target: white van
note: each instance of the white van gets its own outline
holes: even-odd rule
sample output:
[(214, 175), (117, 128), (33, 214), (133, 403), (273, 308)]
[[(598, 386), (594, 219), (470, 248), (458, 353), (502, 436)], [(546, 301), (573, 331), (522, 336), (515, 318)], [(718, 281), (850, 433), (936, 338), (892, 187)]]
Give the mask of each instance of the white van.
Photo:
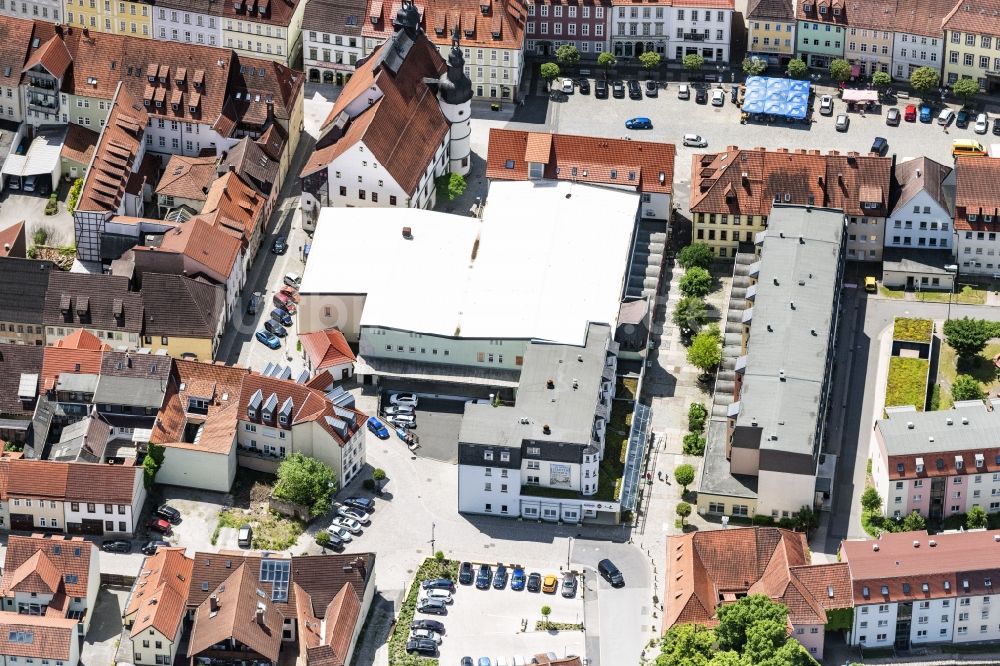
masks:
[(298, 274), (293, 272), (290, 272), (284, 275), (283, 281), (285, 285), (291, 286), (297, 288), (300, 284), (302, 278)]

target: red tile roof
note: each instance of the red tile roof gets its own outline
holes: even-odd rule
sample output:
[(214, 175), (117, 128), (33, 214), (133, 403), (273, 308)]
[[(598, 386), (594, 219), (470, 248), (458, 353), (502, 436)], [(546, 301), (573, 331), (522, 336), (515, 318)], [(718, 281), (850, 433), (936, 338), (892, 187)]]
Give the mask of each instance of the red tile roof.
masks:
[(138, 467), (117, 466), (82, 463), (0, 458), (0, 497), (26, 497), (89, 503), (129, 504), (133, 502), (137, 479), (141, 482), (142, 469)]
[(334, 328), (300, 335), (299, 339), (302, 343), (304, 351), (311, 361), (314, 371), (319, 372), (331, 366), (354, 362), (356, 358), (341, 330)]
[(40, 391), (45, 392), (54, 390), (60, 374), (67, 373), (100, 374), (101, 358), (102, 352), (98, 350), (55, 347), (46, 347), (43, 358), (41, 377)]
[[(7, 228), (0, 231), (0, 257), (12, 256), (24, 258), (25, 232), (25, 222), (22, 220)], [(19, 253), (16, 248), (22, 248)]]
[(186, 606), (194, 559), (185, 556), (183, 547), (172, 548), (161, 548), (153, 555), (145, 558), (138, 576), (135, 581), (123, 617), (135, 614), (130, 634), (133, 639), (153, 627), (168, 640), (174, 640), (180, 627)]
[(344, 666), (358, 622), (364, 619), (360, 617), (361, 605), (360, 599), (352, 586), (345, 583), (327, 607), (322, 620), (315, 614), (311, 596), (296, 582), (294, 589), (296, 604), (297, 619), (299, 628), (300, 653), (304, 652), (308, 666)]
[(939, 39), (943, 38), (942, 24), (945, 18), (956, 5), (956, 0), (910, 0), (910, 2), (897, 4), (894, 14), (894, 31), (931, 37)]
[(528, 162), (544, 160), (545, 165), (544, 178), (636, 188), (638, 192), (671, 194), (673, 185), (675, 148), (672, 144), (556, 134), (548, 134), (492, 128), (487, 155), (487, 178), (499, 180), (528, 180)]
[(261, 219), (265, 201), (261, 194), (234, 172), (228, 172), (213, 182), (207, 196), (206, 201), (199, 218), (209, 221), (214, 225), (241, 240), (243, 249), (247, 248), (251, 239), (256, 235), (258, 226), (265, 222)]
[[(0, 613), (0, 653), (8, 658), (13, 657), (66, 661), (70, 659), (73, 642), (78, 640), (77, 632), (79, 623), (78, 619), (52, 616), (28, 616), (5, 611)], [(26, 634), (31, 636), (31, 641), (15, 641), (15, 636)]]
[(186, 222), (179, 224), (172, 230), (164, 234), (161, 245), (157, 248), (136, 247), (136, 252), (174, 252), (184, 255), (194, 264), (202, 266), (209, 271), (207, 276), (211, 279), (225, 284), (232, 273), (234, 268), (241, 259), (241, 240), (203, 217), (197, 216)]
[(178, 155), (172, 155), (169, 159), (155, 191), (157, 195), (170, 196), (192, 200), (203, 201), (207, 198), (208, 190), (216, 178), (215, 157), (190, 157)]
[[(11, 535), (8, 540), (0, 588), (5, 596), (13, 596), (14, 592), (54, 594), (61, 589), (66, 596), (86, 598), (88, 594), (91, 556), (96, 545), (79, 537), (65, 538), (60, 535), (45, 536), (35, 535), (29, 537)], [(66, 579), (66, 575), (75, 576), (75, 581)], [(101, 581), (93, 581), (96, 586)]]
[(945, 16), (942, 26), (945, 31), (959, 31), (987, 35), (1000, 35), (1000, 0), (962, 0), (954, 3), (954, 8)]
[[(289, 431), (294, 425), (305, 422), (314, 422), (330, 435), (338, 445), (344, 446), (356, 432), (362, 428), (367, 418), (365, 414), (353, 408), (335, 407), (325, 396), (323, 392), (295, 382), (252, 373), (244, 376), (240, 392), (238, 419)], [(259, 391), (261, 405), (272, 404), (273, 413), (270, 421), (263, 421), (263, 409), (257, 409), (255, 418), (249, 418), (248, 409), (250, 403)], [(289, 409), (287, 424), (281, 424), (278, 415), (287, 405)]]
[[(956, 230), (995, 231), (1000, 220), (1000, 196), (996, 187), (1000, 180), (1000, 158), (982, 157), (958, 157), (955, 163), (955, 178), (956, 182), (954, 227)], [(992, 222), (986, 223), (983, 218), (986, 214), (992, 216)], [(976, 216), (976, 220), (969, 220), (970, 215)]]
[(62, 39), (57, 36), (53, 36), (49, 39), (30, 55), (23, 68), (24, 73), (38, 65), (40, 65), (50, 74), (58, 79), (62, 78), (72, 62), (72, 57)]
[[(517, 0), (489, 0), (485, 15), (481, 10), (481, 0), (426, 0), (416, 5), (421, 15), (421, 26), (431, 41), (438, 46), (450, 46), (452, 31), (457, 27), (461, 30), (461, 46), (473, 46), (486, 48), (522, 50), (526, 15), (526, 7)], [(393, 32), (393, 21), (401, 6), (399, 1), (370, 0), (368, 12), (362, 33), (364, 37), (387, 39)]]
[[(848, 14), (846, 4), (843, 0), (804, 0), (797, 3), (797, 18), (801, 20), (846, 26), (848, 22)], [(807, 6), (810, 11), (805, 11)], [(823, 14), (819, 11), (823, 8)], [(837, 14), (833, 13), (836, 8)]]
[(110, 345), (101, 342), (96, 336), (85, 329), (80, 328), (60, 339), (55, 342), (54, 347), (59, 348), (81, 350), (102, 351), (111, 349)]
[[(149, 441), (175, 448), (188, 448), (228, 455), (235, 445), (239, 391), (244, 375), (250, 372), (247, 368), (202, 362), (174, 359), (173, 375), (168, 384), (167, 393)], [(207, 414), (198, 414), (197, 419), (205, 424), (197, 445), (183, 441), (187, 419), (186, 409), (191, 396), (208, 400)]]

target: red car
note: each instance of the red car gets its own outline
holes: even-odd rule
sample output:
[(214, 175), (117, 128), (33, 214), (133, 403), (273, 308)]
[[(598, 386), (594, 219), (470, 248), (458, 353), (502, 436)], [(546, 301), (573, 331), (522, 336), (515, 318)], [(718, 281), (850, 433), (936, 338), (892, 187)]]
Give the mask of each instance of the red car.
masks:
[(166, 519), (154, 518), (147, 522), (146, 527), (151, 530), (167, 535), (172, 534), (172, 529), (170, 524)]
[(904, 117), (905, 121), (910, 122), (916, 122), (917, 111), (916, 106), (912, 104), (906, 106), (904, 113)]
[(282, 287), (279, 293), (287, 295), (293, 302), (297, 303), (301, 300), (299, 294), (295, 288), (287, 285)]
[(296, 307), (292, 299), (288, 294), (281, 292), (276, 292), (273, 297), (273, 302), (275, 306), (280, 307), (284, 309), (291, 314), (295, 314), (296, 310)]

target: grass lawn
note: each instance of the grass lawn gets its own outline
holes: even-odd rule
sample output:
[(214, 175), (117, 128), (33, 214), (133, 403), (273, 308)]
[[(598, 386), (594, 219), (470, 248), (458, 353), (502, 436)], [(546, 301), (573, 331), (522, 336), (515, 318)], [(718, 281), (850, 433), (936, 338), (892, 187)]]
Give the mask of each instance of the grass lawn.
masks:
[[(963, 367), (960, 372), (957, 366), (957, 354), (946, 342), (942, 341), (939, 357), (938, 378), (943, 381), (949, 386), (954, 382), (958, 374), (969, 374), (982, 383), (986, 391), (991, 395), (996, 395), (1000, 387), (997, 370), (993, 364), (992, 358), (1000, 352), (1000, 343), (993, 343), (987, 344), (983, 351), (977, 356), (969, 367)], [(942, 390), (942, 409), (946, 409), (945, 402), (949, 407), (953, 401), (948, 390)]]
[(905, 295), (905, 291), (901, 289), (895, 289), (886, 287), (879, 283), (879, 292), (881, 296), (894, 299), (903, 299)]
[(893, 340), (917, 342), (930, 342), (933, 331), (933, 321), (926, 319), (907, 318), (899, 317), (894, 321)]
[(929, 361), (917, 358), (891, 357), (887, 382), (885, 405), (888, 407), (908, 405), (914, 405), (918, 411), (924, 411), (926, 402), (926, 383)]
[(294, 545), (305, 528), (305, 524), (300, 521), (289, 518), (268, 510), (265, 505), (255, 505), (248, 513), (238, 508), (231, 508), (220, 513), (217, 530), (222, 527), (229, 527), (237, 529), (244, 524), (249, 524), (253, 529), (252, 548), (258, 550), (281, 551), (289, 548)]
[(924, 291), (918, 292), (917, 296), (919, 300), (931, 302), (943, 302), (947, 303), (951, 297), (952, 302), (960, 304), (985, 304), (987, 295), (987, 291), (983, 289), (974, 287), (970, 285), (966, 285), (952, 295), (950, 291)]

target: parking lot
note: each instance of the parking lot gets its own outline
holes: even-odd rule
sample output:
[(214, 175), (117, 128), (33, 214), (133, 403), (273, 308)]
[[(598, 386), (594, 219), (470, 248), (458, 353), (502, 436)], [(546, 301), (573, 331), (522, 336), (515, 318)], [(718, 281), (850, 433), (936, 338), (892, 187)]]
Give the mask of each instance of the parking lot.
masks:
[[(457, 444), (465, 402), (461, 400), (421, 397), (415, 410), (416, 424), (410, 431), (420, 439), (416, 455), (443, 462), (453, 463), (457, 462)], [(382, 409), (389, 406), (387, 392), (382, 400)], [(391, 430), (395, 427), (381, 414), (380, 417)], [(391, 438), (396, 440), (396, 434), (392, 433)]]
[[(554, 594), (511, 590), (509, 581), (504, 589), (479, 590), (473, 585), (458, 585), (454, 595), (454, 601), (445, 616), (416, 614), (416, 619), (437, 619), (445, 625), (445, 632), (440, 648), (440, 663), (445, 664), (458, 664), (463, 656), (470, 656), (477, 660), (481, 657), (489, 657), (493, 664), (503, 663), (514, 664), (514, 656), (525, 657), (527, 663), (531, 663), (531, 656), (539, 653), (554, 652), (560, 657), (567, 655), (585, 656), (585, 634), (578, 630), (552, 631), (536, 631), (536, 622), (542, 620), (541, 607), (548, 605), (551, 609), (550, 622), (574, 624), (584, 623), (584, 607), (581, 584), (573, 598), (565, 598), (558, 592)], [(533, 568), (525, 567), (526, 574), (536, 571), (542, 575), (551, 574), (561, 578), (558, 569)]]
[[(845, 103), (834, 95), (834, 113), (829, 116), (819, 116), (819, 98), (826, 90), (817, 92), (812, 123), (740, 123), (740, 109), (731, 103), (729, 95), (730, 84), (723, 84), (727, 99), (722, 107), (696, 103), (693, 91), (689, 100), (678, 99), (678, 83), (661, 84), (657, 97), (638, 100), (610, 98), (597, 100), (594, 95), (559, 95), (550, 102), (550, 129), (563, 133), (663, 141), (677, 145), (675, 168), (675, 202), (682, 212), (687, 210), (692, 161), (692, 154), (720, 151), (731, 145), (749, 148), (760, 146), (772, 149), (780, 147), (847, 151), (868, 152), (876, 136), (886, 137), (889, 145), (888, 155), (896, 154), (898, 162), (924, 155), (944, 164), (951, 164), (951, 142), (958, 138), (975, 138), (983, 144), (1000, 143), (1000, 137), (975, 134), (971, 125), (965, 129), (938, 126), (935, 118), (942, 107), (939, 100), (932, 104), (934, 121), (930, 123), (903, 122), (897, 127), (886, 126), (885, 113), (894, 106), (901, 111), (909, 104), (920, 105), (920, 99), (899, 99), (896, 104), (885, 104), (862, 116), (859, 112), (849, 112), (850, 126), (846, 133), (835, 130), (836, 115), (847, 113)], [(708, 141), (707, 148), (684, 147), (680, 144), (685, 133), (698, 133)], [(625, 128), (625, 121), (634, 117), (649, 117), (654, 127), (650, 130), (630, 130)], [(949, 102), (949, 107), (957, 111), (960, 105)], [(996, 111), (987, 109), (992, 120)]]

